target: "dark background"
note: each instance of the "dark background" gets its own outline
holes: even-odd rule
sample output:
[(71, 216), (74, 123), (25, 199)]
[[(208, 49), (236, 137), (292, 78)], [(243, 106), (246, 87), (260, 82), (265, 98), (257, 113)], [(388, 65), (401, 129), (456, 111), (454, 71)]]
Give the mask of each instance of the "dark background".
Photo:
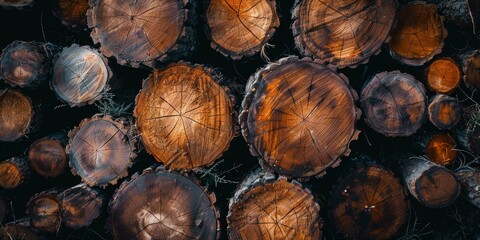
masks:
[[(326, 176), (306, 182), (305, 186), (311, 188), (321, 206), (321, 214), (325, 222), (324, 239), (341, 239), (330, 224), (327, 201), (330, 192), (341, 177), (352, 171), (356, 164), (353, 157), (365, 154), (390, 169), (399, 176), (398, 162), (405, 158), (407, 153), (422, 155), (417, 145), (422, 136), (418, 134), (408, 138), (387, 138), (374, 132), (359, 120), (357, 126), (362, 132), (358, 141), (354, 141), (351, 145), (352, 152), (351, 157), (344, 157), (340, 167), (328, 170)], [(37, 1), (34, 7), (26, 10), (6, 9), (0, 8), (0, 50), (15, 40), (32, 41), (47, 41), (66, 48), (72, 44), (98, 46), (93, 44), (86, 29), (73, 30), (65, 26), (51, 13), (55, 0)], [(446, 208), (434, 210), (421, 206), (413, 197), (409, 196), (413, 208), (408, 226), (403, 229), (398, 237), (404, 239), (480, 239), (480, 210), (460, 198), (452, 205)], [(99, 111), (95, 106), (71, 108), (58, 101), (54, 93), (45, 85), (44, 87), (23, 90), (41, 110), (42, 124), (33, 134), (14, 143), (0, 143), (0, 160), (22, 155), (32, 141), (54, 132), (67, 132), (79, 124), (82, 119), (90, 117)], [(189, 62), (208, 65), (222, 73), (226, 79), (240, 86), (237, 90), (238, 104), (241, 100), (243, 87), (246, 81), (255, 71), (267, 63), (257, 55), (243, 60), (235, 61), (220, 54), (211, 49), (202, 27), (198, 27), (199, 46), (192, 56), (184, 59)], [(62, 190), (80, 183), (80, 178), (73, 176), (67, 168), (65, 173), (53, 179), (46, 180), (34, 174), (29, 182), (14, 190), (0, 192), (10, 204), (9, 221), (25, 218), (25, 206), (28, 199), (36, 193), (54, 187)], [(400, 64), (390, 57), (387, 49), (384, 45), (380, 54), (370, 58), (368, 63), (352, 69), (339, 70), (348, 77), (352, 86), (359, 92), (365, 81), (374, 74), (382, 71), (399, 70), (414, 75), (418, 80), (425, 82), (423, 77), (424, 67), (411, 67)], [(217, 173), (229, 180), (239, 182), (249, 172), (258, 166), (258, 161), (249, 154), (248, 147), (240, 135), (234, 139), (229, 149), (222, 157), (223, 161), (215, 167)], [(120, 103), (132, 103), (141, 86), (142, 79), (146, 78), (151, 70), (147, 68), (136, 69), (118, 65), (114, 59), (110, 59), (109, 64), (113, 72), (113, 77), (110, 82), (116, 101)], [(265, 52), (272, 61), (288, 55), (300, 55), (295, 48), (290, 27), (293, 1), (276, 1), (281, 24), (269, 43), (274, 44)], [(445, 56), (454, 57), (465, 51), (478, 48), (480, 40), (471, 34), (469, 29), (461, 29), (447, 23), (449, 32), (443, 53), (436, 57)], [(48, 239), (112, 239), (111, 234), (104, 228), (107, 215), (106, 206), (102, 215), (91, 227), (73, 231), (62, 226), (58, 235), (48, 235)], [(211, 178), (205, 177), (201, 181), (209, 186), (209, 190), (215, 192), (221, 214), (222, 239), (226, 239), (226, 224), (225, 217), (228, 211), (228, 200), (234, 193), (236, 184), (220, 184), (216, 187)], [(154, 159), (142, 150), (129, 171), (130, 175), (155, 163)], [(119, 184), (102, 189), (108, 200)], [(419, 132), (435, 132), (434, 128), (428, 121)], [(464, 100), (465, 95), (460, 89), (452, 95)], [(468, 107), (473, 102), (463, 100), (463, 106)], [(461, 89), (466, 92), (471, 92), (462, 84)], [(8, 87), (1, 82), (0, 88)], [(429, 97), (434, 94), (429, 91)]]

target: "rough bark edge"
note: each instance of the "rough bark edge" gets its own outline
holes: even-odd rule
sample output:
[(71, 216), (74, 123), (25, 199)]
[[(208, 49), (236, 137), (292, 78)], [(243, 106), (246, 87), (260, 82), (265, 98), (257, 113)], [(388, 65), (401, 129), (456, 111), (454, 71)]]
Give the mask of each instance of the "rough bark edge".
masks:
[(20, 157), (13, 157), (4, 161), (0, 162), (0, 164), (5, 163), (9, 163), (15, 165), (19, 171), (20, 180), (18, 185), (12, 188), (4, 188), (7, 189), (14, 189), (20, 186), (29, 180), (30, 178), (31, 171), (28, 164), (28, 160), (24, 157)]
[(476, 89), (475, 86), (471, 85), (468, 80), (468, 77), (466, 73), (468, 71), (468, 67), (473, 59), (474, 55), (479, 54), (480, 54), (480, 50), (473, 50), (459, 55), (460, 60), (461, 64), (461, 68), (463, 77), (463, 81), (468, 88), (473, 91), (474, 90)]
[[(178, 1), (182, 1), (183, 5), (183, 25), (179, 36), (175, 44), (163, 54), (144, 61), (137, 61), (126, 59), (116, 55), (110, 50), (103, 46), (100, 46), (100, 52), (108, 58), (115, 57), (118, 64), (135, 68), (139, 68), (141, 64), (148, 67), (155, 67), (157, 62), (164, 62), (177, 60), (183, 57), (185, 57), (196, 48), (195, 31), (195, 16), (196, 0), (176, 0)], [(96, 5), (98, 5), (101, 0), (89, 0), (89, 5), (90, 7), (86, 14), (87, 16), (87, 27), (91, 29), (91, 38), (94, 43), (102, 45), (96, 29), (97, 20), (94, 13)]]
[(462, 187), (462, 197), (475, 206), (480, 208), (480, 189), (478, 184), (480, 183), (480, 170), (478, 169), (467, 168), (463, 168), (453, 172)]
[[(135, 154), (136, 138), (133, 137), (133, 131), (124, 118), (115, 119), (107, 115), (96, 114), (91, 118), (87, 118), (82, 120), (79, 125), (68, 132), (68, 143), (65, 149), (67, 156), (69, 160), (68, 164), (70, 168), (73, 175), (81, 177), (83, 182), (92, 187), (97, 186), (102, 188), (106, 188), (109, 184), (112, 185), (117, 185), (118, 180), (128, 176), (128, 169), (132, 166), (133, 162), (137, 155)], [(81, 128), (92, 122), (99, 120), (104, 120), (109, 122), (116, 127), (127, 137), (130, 148), (129, 162), (123, 171), (114, 178), (106, 183), (100, 184), (97, 182), (93, 182), (79, 175), (78, 171), (74, 167), (72, 163), (73, 159), (70, 155), (71, 153), (71, 145), (73, 140), (75, 136)]]
[(438, 57), (440, 58), (436, 58), (432, 63), (438, 60), (443, 60), (448, 61), (452, 63), (458, 68), (460, 73), (460, 77), (458, 81), (449, 91), (445, 92), (441, 92), (436, 90), (431, 86), (430, 85), (428, 79), (428, 73), (430, 69), (431, 65), (431, 63), (426, 67), (424, 73), (424, 77), (426, 84), (430, 90), (434, 92), (439, 94), (443, 94), (448, 95), (455, 91), (460, 84), (461, 80), (464, 78), (462, 68), (456, 60), (450, 57)]
[[(445, 42), (445, 40), (448, 35), (448, 31), (445, 26), (445, 17), (439, 13), (437, 8), (435, 4), (429, 4), (425, 2), (421, 1), (413, 1), (406, 4), (399, 9), (397, 9), (397, 14), (406, 7), (412, 5), (430, 5), (434, 7), (436, 11), (440, 18), (442, 25), (442, 37), (440, 42), (435, 50), (431, 53), (422, 58), (419, 59), (405, 58), (396, 53), (390, 48), (388, 43), (390, 42), (393, 30), (396, 26), (391, 27), (390, 36), (386, 42), (387, 43), (388, 51), (393, 59), (403, 64), (411, 66), (422, 66), (427, 62), (433, 59), (434, 57), (442, 52)], [(398, 22), (398, 18), (396, 21)]]
[[(327, 169), (338, 167), (341, 161), (341, 156), (349, 156), (351, 150), (349, 146), (352, 141), (357, 140), (361, 131), (354, 128), (348, 144), (345, 147), (344, 153), (338, 156), (337, 160), (331, 162), (330, 165), (326, 165), (323, 170), (310, 176), (294, 177), (279, 168), (275, 168), (266, 162), (256, 148), (248, 133), (248, 129), (247, 122), (250, 106), (254, 98), (259, 85), (263, 81), (263, 77), (274, 70), (278, 67), (288, 63), (301, 62), (316, 63), (325, 66), (320, 60), (313, 60), (309, 57), (300, 58), (296, 56), (289, 56), (280, 59), (276, 62), (267, 64), (265, 67), (261, 68), (248, 79), (245, 90), (245, 96), (242, 102), (238, 119), (242, 135), (247, 143), (248, 144), (251, 155), (257, 158), (262, 168), (263, 169), (271, 173), (276, 172), (287, 179), (294, 178), (300, 181), (307, 181), (313, 177), (319, 178), (325, 175)], [(346, 86), (350, 91), (351, 96), (354, 103), (358, 100), (358, 95), (354, 89), (349, 84), (348, 78), (343, 73), (338, 73), (333, 65), (326, 65), (326, 68), (333, 72), (343, 80)], [(354, 122), (358, 121), (361, 116), (361, 110), (354, 104), (353, 109), (355, 118)]]
[[(173, 170), (186, 171), (190, 172), (200, 168), (204, 168), (212, 166), (230, 147), (232, 140), (238, 135), (240, 131), (240, 127), (237, 121), (238, 116), (238, 112), (235, 106), (236, 98), (234, 94), (231, 91), (228, 85), (222, 84), (224, 80), (220, 73), (209, 67), (205, 65), (201, 64), (193, 64), (189, 62), (181, 61), (177, 63), (172, 63), (163, 68), (159, 70), (153, 70), (156, 71), (161, 72), (169, 68), (179, 66), (185, 66), (189, 67), (193, 69), (200, 69), (206, 74), (217, 84), (225, 91), (229, 100), (229, 104), (230, 110), (232, 114), (232, 129), (233, 133), (228, 145), (214, 160), (209, 164), (195, 168), (189, 169), (171, 169)], [(134, 102), (135, 106), (133, 113), (135, 120), (139, 117), (139, 113), (137, 111), (137, 105), (140, 95), (144, 93), (149, 79), (154, 75), (153, 71), (147, 78), (142, 81), (142, 86), (135, 98)], [(136, 133), (137, 132), (142, 143), (143, 141), (142, 134), (140, 128), (141, 124), (136, 120), (134, 127)], [(163, 162), (157, 160), (150, 150), (144, 147), (148, 154), (154, 157), (156, 161), (163, 164)]]
[[(456, 127), (456, 125), (460, 122), (462, 113), (461, 112), (461, 107), (459, 103), (457, 98), (451, 97), (447, 95), (441, 94), (437, 94), (430, 99), (430, 103), (428, 106), (428, 117), (431, 123), (440, 130), (448, 130)], [(435, 110), (438, 110), (439, 104), (443, 102), (455, 102), (457, 105), (459, 113), (458, 119), (454, 122), (451, 123), (451, 126), (444, 127), (439, 125), (439, 123), (433, 117), (431, 113)]]
[[(38, 230), (41, 231), (49, 232), (54, 233), (58, 233), (60, 229), (62, 222), (61, 207), (60, 200), (60, 196), (57, 189), (50, 189), (48, 190), (37, 193), (28, 200), (26, 207), (26, 213), (28, 217), (29, 221), (29, 225)], [(45, 229), (39, 229), (33, 226), (33, 224), (30, 215), (31, 208), (33, 205), (34, 201), (42, 197), (46, 197), (54, 199), (57, 202), (59, 210), (58, 215), (58, 224), (55, 231), (48, 231)]]
[(23, 130), (21, 134), (14, 138), (6, 140), (0, 139), (0, 142), (15, 142), (31, 133), (35, 130), (38, 130), (34, 127), (39, 124), (39, 116), (38, 112), (40, 107), (35, 105), (33, 105), (31, 98), (20, 91), (14, 89), (7, 88), (3, 89), (0, 89), (0, 100), (2, 99), (4, 94), (10, 91), (16, 92), (24, 97), (30, 104), (32, 110), (31, 113), (31, 118), (30, 118), (26, 128)]
[[(90, 226), (92, 222), (96, 220), (100, 215), (102, 211), (102, 208), (105, 204), (105, 200), (103, 194), (101, 193), (97, 190), (88, 186), (86, 183), (82, 183), (65, 190), (61, 193), (60, 194), (59, 200), (60, 208), (60, 212), (62, 223), (67, 227), (73, 229), (79, 229), (83, 227)], [(93, 215), (90, 215), (91, 217), (90, 221), (87, 222), (86, 225), (82, 226), (76, 226), (70, 225), (64, 222), (65, 216), (64, 218), (65, 212), (62, 204), (66, 193), (67, 193), (72, 190), (75, 190), (76, 188), (80, 188), (92, 195), (95, 196), (95, 200), (96, 200), (100, 207), (98, 212), (94, 212)]]
[(268, 42), (273, 36), (276, 31), (280, 25), (280, 21), (278, 15), (277, 8), (275, 0), (265, 0), (269, 5), (272, 11), (272, 18), (270, 26), (265, 36), (262, 40), (260, 44), (254, 47), (242, 52), (238, 53), (232, 52), (224, 48), (212, 40), (211, 32), (206, 14), (210, 5), (211, 0), (207, 0), (209, 1), (205, 1), (204, 6), (202, 6), (204, 13), (202, 16), (202, 20), (204, 24), (203, 29), (209, 41), (210, 39), (210, 47), (216, 51), (222, 54), (223, 56), (232, 58), (234, 60), (239, 60), (243, 58), (247, 58), (251, 57), (262, 50), (268, 43)]

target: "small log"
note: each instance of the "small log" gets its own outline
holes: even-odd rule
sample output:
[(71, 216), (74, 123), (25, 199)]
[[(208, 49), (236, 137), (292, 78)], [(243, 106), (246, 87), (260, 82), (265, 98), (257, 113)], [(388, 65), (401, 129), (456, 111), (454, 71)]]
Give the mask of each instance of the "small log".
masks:
[(18, 157), (14, 157), (1, 162), (0, 163), (0, 187), (6, 189), (12, 189), (17, 187), (29, 179), (30, 175), (30, 170), (28, 166), (27, 159)]
[(425, 91), (424, 86), (411, 75), (397, 71), (385, 72), (376, 74), (364, 87), (361, 94), (361, 102), (362, 108), (365, 113), (365, 122), (374, 130), (386, 136), (392, 137), (399, 136), (410, 136), (418, 130), (426, 119), (426, 115), (427, 97)]
[(227, 217), (229, 239), (233, 240), (280, 239), (321, 239), (322, 235), (323, 222), (319, 215), (320, 207), (314, 200), (314, 198), (309, 190), (303, 189), (301, 184), (295, 181), (290, 182), (281, 176), (278, 180), (271, 174), (258, 171), (254, 171), (251, 175), (248, 176), (235, 193), (234, 197), (230, 199), (229, 210)]
[(464, 75), (463, 74), (463, 79), (466, 85), (471, 88), (476, 89), (480, 89), (480, 50), (475, 50), (461, 55), (460, 57), (462, 64), (462, 68)]
[(454, 202), (459, 195), (461, 190), (460, 186), (452, 172), (444, 167), (427, 160), (427, 159), (419, 157), (412, 157), (402, 162), (403, 179), (411, 194), (422, 204), (430, 208), (440, 208), (445, 207)]
[(88, 0), (58, 0), (58, 2), (54, 8), (53, 7), (53, 12), (55, 16), (61, 20), (64, 25), (72, 27), (82, 27), (87, 25), (87, 17), (86, 15), (89, 8)]
[(357, 139), (359, 131), (355, 129), (355, 122), (360, 116), (360, 112), (355, 105), (357, 94), (349, 85), (346, 77), (325, 66), (307, 58), (301, 59), (294, 57), (288, 57), (268, 65), (252, 76), (247, 84), (246, 95), (242, 105), (242, 112), (239, 119), (244, 137), (250, 147), (252, 155), (259, 157), (262, 167), (268, 171), (274, 171), (289, 177), (306, 178), (324, 173), (327, 168), (338, 166), (341, 156), (348, 155), (350, 142)]
[(0, 89), (0, 141), (11, 142), (15, 141), (21, 138), (27, 134), (33, 121), (32, 121), (34, 113), (32, 103), (29, 97), (16, 90), (4, 89)]
[(131, 180), (123, 182), (112, 198), (110, 203), (108, 224), (115, 239), (137, 239), (141, 240), (154, 239), (217, 239), (219, 235), (219, 214), (215, 207), (215, 197), (213, 193), (209, 195), (194, 179), (190, 179), (179, 174), (168, 172), (161, 168), (154, 169), (148, 168), (141, 175), (137, 174), (133, 175)]
[(117, 180), (128, 175), (127, 170), (131, 165), (132, 161), (135, 157), (134, 150), (134, 145), (135, 141), (132, 140), (128, 129), (131, 128), (121, 119), (114, 120), (108, 116), (101, 117), (97, 115), (89, 119), (84, 119), (79, 126), (75, 128), (68, 133), (69, 143), (66, 148), (67, 153), (70, 159), (69, 163), (73, 174), (81, 177), (84, 182), (91, 186), (105, 186), (109, 184), (115, 185)]
[(461, 80), (462, 75), (462, 71), (459, 65), (453, 59), (449, 58), (439, 58), (431, 63), (426, 69), (425, 74), (425, 78), (431, 90), (441, 94), (447, 94), (452, 93), (456, 89), (459, 84)]
[(458, 99), (456, 98), (441, 94), (436, 94), (431, 100), (431, 102), (428, 107), (428, 114), (430, 122), (434, 125), (441, 130), (445, 130), (450, 129), (456, 126), (460, 120), (461, 116), (461, 108), (458, 102)]
[(52, 65), (52, 60), (56, 50), (56, 47), (51, 44), (46, 43), (32, 42), (14, 41), (5, 48), (4, 48), (0, 58), (0, 77), (3, 78), (5, 82), (13, 86), (24, 87), (34, 87), (40, 85), (46, 81), (50, 74)]
[(41, 231), (53, 233), (58, 232), (61, 224), (60, 205), (59, 200), (59, 196), (57, 192), (53, 190), (49, 190), (47, 191), (41, 192), (34, 195), (29, 201), (27, 205), (27, 212), (29, 216), (30, 221), (30, 225)]
[(327, 1), (305, 0), (296, 0), (292, 13), (293, 21), (292, 28), (295, 39), (295, 43), (302, 55), (313, 57), (337, 66), (341, 68), (348, 66), (354, 67), (359, 64), (366, 63), (371, 55), (380, 53), (380, 48), (387, 38), (395, 18), (396, 6), (396, 0), (383, 0), (373, 1), (369, 0), (347, 1)]
[(432, 4), (427, 4), (420, 2), (414, 2), (406, 5), (398, 11), (396, 16), (397, 22), (396, 26), (392, 29), (390, 41), (388, 43), (392, 57), (397, 60), (405, 64), (415, 66), (419, 66), (430, 60), (436, 55), (441, 52), (448, 32), (444, 26), (444, 17), (438, 14), (436, 6)]
[(405, 189), (391, 171), (379, 166), (370, 164), (359, 168), (347, 176), (341, 179), (339, 183), (335, 188), (329, 200), (330, 212), (333, 222), (339, 233), (350, 239), (392, 239), (407, 222), (410, 206), (406, 198), (407, 194)]
[(68, 160), (65, 152), (65, 148), (62, 143), (58, 140), (51, 138), (46, 137), (38, 140), (31, 144), (28, 151), (28, 158), (31, 168), (40, 175), (46, 178), (52, 178), (57, 176), (63, 173)]
[(184, 169), (188, 170), (213, 164), (229, 146), (230, 142), (235, 134), (236, 129), (235, 123), (234, 99), (227, 88), (220, 85), (220, 80), (210, 69), (200, 65), (191, 65), (187, 63), (172, 64), (163, 70), (155, 70), (143, 84), (142, 89), (136, 99), (136, 106), (134, 112), (141, 136), (142, 141), (148, 152), (170, 169)]
[(29, 225), (28, 220), (24, 219), (20, 220), (18, 220), (14, 222), (8, 223), (0, 227), (0, 240), (41, 240), (43, 239), (36, 230)]
[(52, 88), (60, 99), (72, 106), (82, 106), (86, 104), (91, 104), (102, 97), (102, 93), (107, 89), (107, 83), (112, 74), (108, 66), (107, 60), (94, 50), (87, 46), (79, 46), (74, 44), (70, 47), (64, 49), (60, 54), (54, 63), (53, 76), (52, 80), (50, 84)]
[(4, 7), (19, 8), (23, 8), (30, 7), (36, 1), (32, 0), (0, 0), (0, 7)]
[(212, 42), (212, 47), (224, 55), (229, 56), (234, 59), (239, 59), (245, 56), (250, 56), (260, 51), (266, 44), (280, 24), (276, 11), (276, 5), (274, 0), (256, 0), (252, 1), (222, 0), (210, 0), (206, 11), (207, 33)]
[(474, 33), (478, 33), (479, 29), (479, 17), (480, 11), (479, 6), (477, 0), (427, 0), (427, 2), (435, 4), (437, 6), (439, 13), (445, 16), (446, 20), (450, 22), (463, 29), (471, 29)]
[(77, 229), (88, 226), (100, 215), (101, 211), (104, 201), (104, 197), (100, 193), (100, 192), (92, 188), (85, 184), (80, 184), (64, 191), (61, 195), (60, 201), (62, 221), (67, 228)]
[(137, 67), (141, 64), (151, 66), (155, 60), (161, 61), (174, 60), (188, 54), (194, 47), (194, 39), (191, 18), (190, 14), (194, 8), (193, 6), (195, 1), (187, 0), (127, 0), (123, 1), (109, 0), (93, 0), (89, 2), (91, 7), (87, 13), (87, 18), (88, 26), (92, 29), (91, 36), (94, 42), (102, 44), (100, 50), (105, 56), (110, 57), (114, 56), (117, 60), (119, 64)]
[(454, 139), (451, 135), (446, 133), (441, 133), (443, 134), (438, 134), (432, 137), (428, 142), (426, 146), (426, 153), (429, 160), (437, 164), (444, 166), (449, 166), (453, 164), (458, 154), (457, 148), (458, 148)]
[(480, 170), (471, 168), (462, 168), (454, 173), (460, 183), (462, 187), (462, 196), (466, 199), (471, 203), (480, 209)]

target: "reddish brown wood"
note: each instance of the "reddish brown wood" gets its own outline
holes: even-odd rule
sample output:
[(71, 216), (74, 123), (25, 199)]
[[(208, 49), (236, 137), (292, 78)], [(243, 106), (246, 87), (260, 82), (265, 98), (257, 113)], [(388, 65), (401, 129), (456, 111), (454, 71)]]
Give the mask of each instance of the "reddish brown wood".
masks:
[(431, 63), (427, 68), (425, 72), (425, 77), (430, 88), (432, 90), (438, 93), (444, 94), (448, 94), (454, 91), (460, 83), (462, 75), (462, 71), (459, 65), (453, 59), (449, 58), (439, 58)]
[(167, 172), (159, 167), (155, 170), (148, 168), (141, 175), (135, 174), (130, 181), (125, 181), (115, 193), (110, 204), (108, 224), (115, 239), (136, 239), (140, 240), (161, 239), (217, 239), (219, 232), (218, 213), (214, 206), (215, 198), (213, 194), (209, 194), (200, 186), (196, 182), (176, 173)]
[(61, 174), (64, 170), (68, 160), (65, 152), (65, 148), (62, 143), (58, 140), (46, 137), (38, 140), (31, 144), (28, 151), (28, 158), (31, 168), (40, 175), (47, 178), (51, 177), (55, 177)]
[(461, 108), (457, 99), (457, 98), (446, 96), (448, 95), (438, 94), (432, 98), (428, 108), (428, 114), (430, 122), (434, 125), (441, 130), (446, 130), (455, 127), (460, 120), (461, 116)]
[(73, 27), (82, 26), (87, 26), (87, 18), (86, 14), (89, 7), (88, 0), (58, 0), (57, 5), (53, 8), (53, 12), (62, 22), (65, 25)]
[(453, 137), (446, 133), (441, 133), (443, 134), (438, 134), (434, 136), (429, 140), (427, 144), (426, 149), (427, 156), (429, 160), (443, 166), (447, 166), (452, 165), (456, 158), (458, 154), (458, 148), (455, 141)]
[(28, 179), (30, 174), (30, 170), (26, 159), (21, 157), (15, 157), (6, 160), (0, 163), (0, 187), (6, 189), (12, 189), (17, 187)]
[(42, 240), (45, 238), (42, 238), (38, 232), (33, 228), (29, 226), (28, 221), (29, 220), (18, 220), (15, 222), (8, 223), (0, 227), (0, 239), (3, 240)]
[(462, 187), (462, 196), (474, 205), (480, 208), (480, 170), (472, 168), (462, 168), (454, 173)]
[(0, 7), (6, 7), (21, 8), (25, 8), (31, 6), (36, 1), (32, 0), (0, 0)]
[(96, 218), (98, 218), (101, 212), (104, 201), (104, 197), (100, 193), (100, 192), (92, 188), (85, 184), (80, 184), (64, 191), (61, 195), (60, 201), (61, 209), (62, 223), (69, 228), (76, 229), (89, 226)]
[(30, 221), (30, 225), (35, 228), (42, 231), (54, 233), (54, 232), (58, 232), (61, 224), (60, 205), (59, 200), (59, 196), (57, 192), (53, 190), (50, 190), (35, 194), (29, 201), (27, 205), (27, 211)]
[(11, 142), (15, 141), (26, 135), (29, 131), (32, 121), (34, 113), (32, 103), (29, 97), (25, 96), (20, 92), (16, 90), (4, 89), (0, 89), (0, 141), (4, 141)]

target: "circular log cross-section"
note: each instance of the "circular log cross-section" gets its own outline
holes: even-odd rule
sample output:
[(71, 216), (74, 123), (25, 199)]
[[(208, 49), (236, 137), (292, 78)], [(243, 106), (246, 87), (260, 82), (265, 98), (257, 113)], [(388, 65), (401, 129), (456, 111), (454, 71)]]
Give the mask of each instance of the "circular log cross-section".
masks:
[(110, 204), (109, 225), (115, 239), (136, 239), (140, 240), (161, 239), (217, 239), (219, 224), (217, 219), (218, 213), (213, 205), (214, 201), (199, 185), (185, 177), (175, 173), (166, 172), (158, 169), (154, 171), (148, 168), (141, 176), (134, 175), (131, 181), (124, 182), (114, 195)]
[(426, 149), (427, 156), (429, 160), (435, 163), (443, 166), (447, 166), (452, 165), (456, 158), (458, 154), (457, 147), (455, 140), (448, 134), (439, 134), (434, 136), (429, 140), (427, 144)]
[(187, 5), (194, 4), (187, 0), (126, 0), (122, 1), (112, 0), (94, 0), (90, 1), (91, 7), (87, 14), (88, 27), (93, 28), (91, 35), (94, 42), (101, 44), (101, 52), (108, 57), (114, 56), (117, 60), (119, 64), (138, 67), (140, 63), (151, 66), (154, 60), (159, 59), (166, 58), (168, 53), (174, 55), (174, 51), (181, 55), (190, 50), (191, 40), (193, 32), (187, 31), (188, 9)]
[(88, 0), (59, 0), (53, 11), (56, 17), (60, 19), (64, 25), (75, 27), (78, 26), (86, 26), (87, 20), (86, 14), (89, 7)]
[(428, 107), (428, 114), (430, 122), (434, 125), (441, 130), (445, 130), (450, 129), (457, 125), (460, 120), (461, 116), (461, 108), (457, 99), (458, 98), (451, 97), (446, 95), (438, 94), (432, 98), (431, 102)]
[(286, 179), (282, 178), (273, 182), (260, 185), (253, 188), (241, 194), (239, 198), (234, 200), (230, 205), (227, 218), (229, 239), (234, 240), (251, 240), (274, 239), (321, 239), (322, 233), (322, 222), (319, 213), (320, 207), (314, 200), (312, 195), (309, 191), (302, 189), (301, 185), (297, 183), (290, 183)]
[(17, 140), (24, 136), (28, 133), (32, 120), (34, 112), (33, 111), (33, 107), (30, 98), (16, 90), (0, 89), (0, 141), (12, 142)]
[(34, 3), (34, 0), (0, 0), (0, 6), (6, 7), (21, 8), (28, 7), (29, 5)]
[(296, 44), (298, 48), (303, 55), (310, 56), (340, 67), (353, 66), (366, 62), (370, 56), (378, 53), (380, 48), (387, 38), (395, 18), (396, 4), (395, 0), (373, 0), (339, 1), (297, 0), (293, 12), (294, 22), (292, 26)]
[(339, 232), (348, 238), (355, 239), (392, 239), (398, 232), (406, 222), (410, 208), (409, 203), (406, 198), (407, 194), (400, 182), (390, 171), (377, 166), (370, 166), (366, 167), (362, 167), (341, 180), (334, 190), (329, 200), (329, 204), (331, 209), (330, 213), (334, 224)]
[(30, 221), (31, 226), (42, 231), (49, 232), (53, 233), (58, 231), (60, 227), (61, 223), (60, 210), (59, 197), (57, 193), (52, 191), (48, 191), (39, 193), (32, 197), (29, 201), (27, 205), (28, 213)]
[(144, 83), (142, 89), (136, 99), (136, 106), (134, 111), (140, 131), (142, 141), (148, 151), (160, 162), (172, 169), (184, 169), (188, 170), (212, 164), (228, 147), (235, 132), (233, 103), (227, 89), (220, 86), (210, 70), (199, 66), (193, 66), (186, 64), (174, 64), (161, 71), (155, 70)]
[(26, 159), (22, 158), (11, 158), (0, 163), (0, 187), (6, 189), (12, 189), (17, 187), (21, 184), (25, 182), (29, 177), (30, 171)]
[(66, 155), (64, 146), (58, 140), (47, 138), (43, 138), (33, 142), (28, 151), (28, 158), (30, 165), (35, 172), (42, 176), (47, 178), (51, 177), (55, 177), (61, 174), (64, 170), (68, 160)]
[(462, 196), (474, 205), (480, 209), (480, 170), (472, 168), (462, 168), (454, 173), (462, 187)]
[(103, 203), (103, 199), (96, 190), (92, 189), (85, 184), (81, 184), (65, 190), (62, 194), (60, 199), (62, 222), (68, 227), (74, 229), (78, 229), (82, 227), (86, 227), (90, 225), (100, 214)]
[(40, 237), (40, 236), (37, 231), (28, 225), (28, 223), (21, 223), (15, 222), (17, 223), (8, 223), (4, 225), (0, 228), (0, 239), (3, 240), (42, 240), (45, 238)]
[(348, 84), (346, 77), (321, 64), (305, 59), (299, 60), (294, 57), (281, 59), (279, 63), (273, 63), (250, 78), (247, 89), (247, 94), (242, 104), (243, 110), (240, 117), (242, 132), (250, 147), (252, 154), (259, 156), (262, 167), (269, 171), (274, 171), (286, 176), (298, 178), (305, 178), (323, 173), (329, 167), (333, 167), (339, 164), (340, 156), (348, 155), (350, 142), (358, 137), (359, 132), (355, 128), (355, 122), (361, 112), (355, 107), (356, 93)]
[(122, 121), (115, 121), (108, 117), (102, 118), (95, 115), (93, 118), (83, 120), (78, 127), (69, 132), (69, 143), (67, 150), (70, 160), (69, 164), (72, 168), (72, 173), (81, 177), (84, 182), (91, 186), (105, 186), (109, 184), (115, 184), (117, 180), (127, 175), (127, 170), (130, 165), (133, 158), (133, 144), (130, 140), (125, 126)]
[(427, 82), (430, 88), (434, 91), (438, 93), (444, 94), (448, 94), (454, 91), (461, 81), (461, 77), (462, 71), (460, 67), (453, 59), (449, 58), (441, 58), (432, 62), (427, 68), (425, 73)]
[(212, 41), (212, 47), (216, 49), (223, 54), (234, 59), (238, 59), (244, 56), (249, 56), (259, 51), (267, 42), (272, 36), (279, 24), (279, 20), (276, 11), (274, 0), (256, 0), (250, 1), (228, 0), (210, 0), (206, 14), (209, 36)]
[(464, 76), (463, 74), (463, 79), (467, 86), (472, 87), (470, 88), (480, 89), (480, 51), (476, 50), (468, 53), (461, 56), (462, 60), (462, 65)]
[(81, 47), (76, 45), (71, 46), (71, 47), (64, 49), (55, 62), (53, 72), (53, 77), (51, 82), (51, 86), (59, 98), (67, 103), (71, 106), (82, 106), (86, 104), (90, 104), (101, 98), (111, 74), (106, 60), (97, 52), (86, 46)]
[(444, 26), (443, 17), (438, 14), (435, 4), (427, 4), (416, 2), (405, 6), (397, 12), (397, 22), (391, 33), (391, 38), (388, 43), (391, 55), (399, 61), (405, 64), (415, 66), (419, 66), (430, 60), (437, 54), (441, 52), (447, 35), (447, 31)]
[(391, 72), (383, 72), (376, 75), (362, 88), (361, 101), (362, 109), (365, 113), (365, 120), (368, 125), (376, 131), (390, 137), (399, 136), (409, 136), (416, 132), (421, 126), (426, 118), (427, 97), (423, 85), (412, 76), (408, 74), (397, 71)]

